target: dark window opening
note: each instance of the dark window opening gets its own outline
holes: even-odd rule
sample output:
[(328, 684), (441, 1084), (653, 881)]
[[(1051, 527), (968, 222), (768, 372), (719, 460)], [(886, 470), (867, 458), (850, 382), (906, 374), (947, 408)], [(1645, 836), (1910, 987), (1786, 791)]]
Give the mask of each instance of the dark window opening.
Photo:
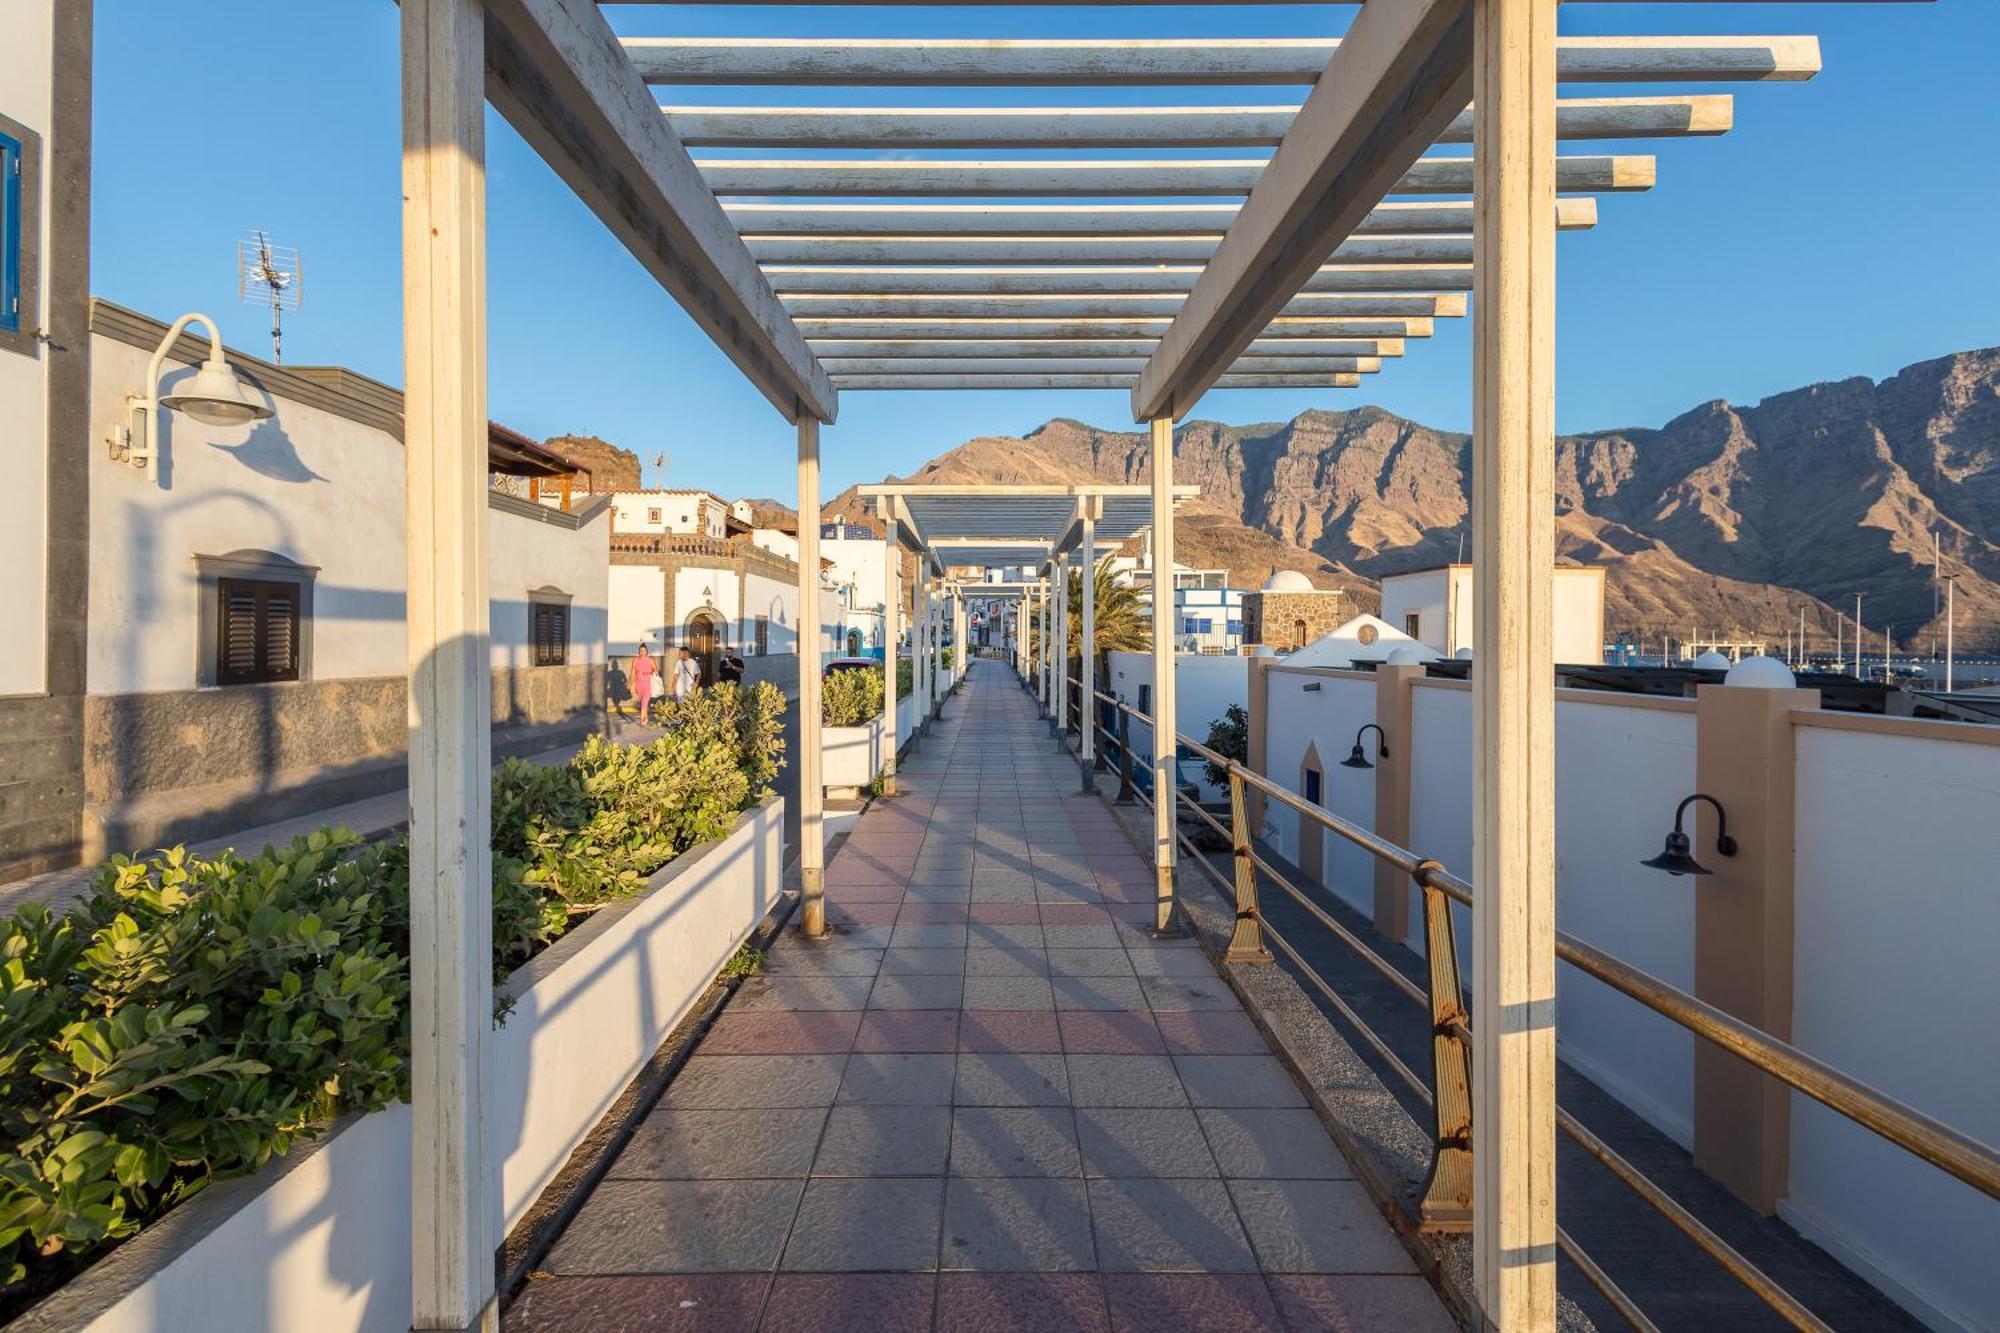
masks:
[(1405, 634), (1414, 639), (1420, 638), (1421, 614), (1416, 612), (1406, 613), (1405, 620)]
[(566, 665), (569, 642), (569, 607), (567, 603), (537, 601), (530, 604), (531, 620), (531, 645), (534, 665), (538, 667)]
[(296, 582), (227, 578), (216, 580), (218, 598), (216, 680), (219, 686), (299, 680), (300, 676), (299, 646), (300, 642), (301, 588)]
[(1303, 798), (1311, 805), (1317, 806), (1321, 804), (1321, 791), (1322, 775), (1319, 770), (1307, 768), (1303, 773)]

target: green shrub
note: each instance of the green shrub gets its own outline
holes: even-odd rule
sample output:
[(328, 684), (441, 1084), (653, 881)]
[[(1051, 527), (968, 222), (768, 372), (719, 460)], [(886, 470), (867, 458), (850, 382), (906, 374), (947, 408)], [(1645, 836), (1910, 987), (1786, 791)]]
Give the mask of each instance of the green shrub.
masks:
[(914, 692), (914, 663), (912, 658), (898, 658), (896, 667), (897, 675), (897, 699), (909, 698)]
[[(206, 859), (177, 848), (140, 860), (117, 856), (102, 869), (88, 901), (61, 918), (34, 904), (0, 919), (0, 1319), (217, 1178), (255, 1170), (345, 1112), (375, 1110), (408, 1093), (409, 852), (406, 840), (367, 845), (346, 829), (325, 829), (248, 860), (230, 853)], [(495, 771), (492, 790), (493, 962), (496, 982), (596, 907), (640, 890), (654, 871), (694, 844), (726, 835), (739, 812), (768, 794), (782, 755), (782, 694), (770, 686), (719, 686), (664, 709), (667, 732), (643, 747), (590, 740), (568, 766), (546, 767), (511, 759)]]
[(948, 670), (954, 666), (955, 660), (955, 646), (945, 646), (940, 649), (940, 660), (942, 668)]
[(825, 725), (833, 727), (852, 727), (865, 725), (870, 720), (882, 714), (884, 698), (884, 674), (880, 669), (870, 668), (837, 671), (824, 682), (822, 692), (822, 718)]
[[(1223, 717), (1212, 721), (1205, 743), (1208, 748), (1225, 757), (1247, 764), (1248, 752), (1248, 715), (1241, 705), (1229, 704)], [(1228, 780), (1227, 771), (1210, 761), (1204, 761), (1204, 774), (1210, 784), (1217, 786), (1227, 785)]]

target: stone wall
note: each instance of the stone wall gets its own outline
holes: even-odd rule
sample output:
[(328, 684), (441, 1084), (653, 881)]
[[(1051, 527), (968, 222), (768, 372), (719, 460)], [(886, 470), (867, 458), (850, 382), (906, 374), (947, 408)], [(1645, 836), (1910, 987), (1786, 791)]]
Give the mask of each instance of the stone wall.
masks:
[[(1354, 601), (1342, 591), (1324, 590), (1307, 592), (1247, 592), (1243, 599), (1244, 642), (1287, 650), (1303, 646), (1336, 629), (1355, 613)], [(1299, 622), (1304, 624), (1303, 639), (1299, 633)]]
[[(406, 782), (406, 681), (400, 676), (90, 697), (84, 709), (84, 861), (88, 864), (120, 851), (204, 838), (396, 790)], [(601, 665), (496, 669), (491, 684), (495, 753), (526, 753), (572, 743), (603, 723), (606, 673)]]

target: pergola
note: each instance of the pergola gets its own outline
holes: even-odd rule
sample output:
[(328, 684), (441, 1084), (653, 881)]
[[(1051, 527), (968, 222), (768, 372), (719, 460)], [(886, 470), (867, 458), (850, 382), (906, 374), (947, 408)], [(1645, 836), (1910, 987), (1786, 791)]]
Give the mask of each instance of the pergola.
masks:
[[(920, 553), (942, 571), (1032, 568), (1041, 578), (1035, 585), (986, 584), (1033, 603), (1039, 629), (1033, 662), (1028, 659), (1027, 634), (1017, 635), (1017, 668), (1036, 681), (1039, 703), (1058, 724), (1067, 712), (1069, 681), (1057, 643), (1063, 639), (1071, 562), (1081, 565), (1081, 643), (1094, 642), (1095, 586), (1093, 575), (1100, 540), (1114, 548), (1149, 527), (1153, 535), (1152, 597), (1155, 610), (1153, 693), (1156, 708), (1170, 708), (1173, 700), (1173, 635), (1159, 633), (1160, 615), (1173, 616), (1173, 511), (1199, 494), (1199, 487), (1170, 485), (1170, 469), (1155, 469), (1153, 485), (1074, 484), (934, 485), (892, 483), (858, 487), (858, 493), (872, 501), (892, 543)], [(1155, 862), (1159, 883), (1156, 926), (1169, 925), (1175, 844), (1172, 807), (1156, 807)], [(920, 701), (932, 698), (922, 676), (930, 656), (922, 649), (933, 629), (928, 612), (932, 584), (926, 575), (916, 593), (919, 677), (912, 684)], [(900, 606), (897, 561), (887, 562), (885, 643), (895, 643)], [(1086, 711), (1095, 692), (1095, 655), (1082, 652), (1079, 700)], [(1083, 788), (1090, 791), (1096, 736), (1085, 726), (1079, 741)], [(963, 646), (964, 583), (951, 589), (957, 638)], [(823, 904), (808, 895), (806, 910), (823, 914)], [(891, 757), (886, 790), (895, 790)]]
[[(592, 0), (403, 0), (405, 340), (408, 448), (415, 1326), (492, 1325), (495, 1204), (482, 1093), (489, 1023), (484, 102), (494, 105), (797, 430), (801, 605), (816, 605), (820, 434), (844, 389), (1127, 387), (1135, 420), (1149, 423), (1156, 535), (1154, 616), (1172, 617), (1172, 424), (1213, 387), (1352, 387), (1451, 316), (1474, 315), (1473, 557), (1476, 573), (1473, 1022), (1478, 1138), (1474, 1245), (1477, 1289), (1486, 1318), (1504, 1328), (1551, 1327), (1555, 1308), (1552, 567), (1555, 233), (1595, 225), (1594, 194), (1650, 188), (1650, 156), (1567, 154), (1560, 142), (1719, 134), (1732, 120), (1727, 95), (1596, 96), (1600, 84), (1691, 85), (1808, 78), (1820, 65), (1811, 37), (1557, 37), (1558, 0), (1375, 0), (1335, 38), (970, 39), (618, 37)], [(809, 904), (821, 890), (818, 662), (800, 653), (802, 879)], [(812, 88), (1045, 87), (1045, 105), (849, 106)], [(793, 89), (747, 105), (661, 104), (652, 86)], [(1092, 106), (1066, 89), (1112, 86), (1163, 90), (1139, 105)], [(1292, 90), (1280, 103), (1244, 105), (1242, 92), (1192, 105), (1190, 91), (1270, 85)], [(1171, 675), (1154, 708), (1171, 725)]]

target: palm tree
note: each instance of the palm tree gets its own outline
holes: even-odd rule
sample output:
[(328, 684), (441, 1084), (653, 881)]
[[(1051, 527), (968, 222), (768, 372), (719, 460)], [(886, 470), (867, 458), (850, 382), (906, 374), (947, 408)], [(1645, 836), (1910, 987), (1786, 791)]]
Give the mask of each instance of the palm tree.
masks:
[[(1100, 663), (1109, 651), (1148, 651), (1152, 642), (1150, 611), (1139, 602), (1136, 588), (1114, 583), (1111, 557), (1106, 556), (1094, 570), (1094, 640)], [(1081, 640), (1082, 600), (1082, 579), (1074, 576), (1068, 582), (1068, 605), (1065, 617), (1064, 656), (1074, 676), (1081, 663), (1076, 651)], [(1030, 653), (1039, 652), (1040, 615), (1032, 613), (1027, 620), (1028, 645)]]

